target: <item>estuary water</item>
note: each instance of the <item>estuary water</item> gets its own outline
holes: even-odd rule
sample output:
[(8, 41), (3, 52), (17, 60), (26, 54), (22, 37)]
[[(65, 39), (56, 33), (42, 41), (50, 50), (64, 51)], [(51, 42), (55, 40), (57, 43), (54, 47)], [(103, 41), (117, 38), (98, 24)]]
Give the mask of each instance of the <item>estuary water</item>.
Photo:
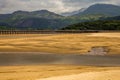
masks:
[(47, 54), (42, 53), (44, 54), (40, 53), (36, 53), (32, 52), (34, 53), (0, 53), (0, 65), (2, 66), (7, 65), (11, 65), (9, 66), (14, 65), (44, 65), (59, 64), (72, 65), (76, 65), (91, 66), (120, 66), (120, 55), (112, 56), (106, 56), (108, 55), (102, 56), (96, 56), (98, 55), (94, 56), (96, 55), (92, 56), (88, 55), (70, 54), (51, 54), (45, 53)]

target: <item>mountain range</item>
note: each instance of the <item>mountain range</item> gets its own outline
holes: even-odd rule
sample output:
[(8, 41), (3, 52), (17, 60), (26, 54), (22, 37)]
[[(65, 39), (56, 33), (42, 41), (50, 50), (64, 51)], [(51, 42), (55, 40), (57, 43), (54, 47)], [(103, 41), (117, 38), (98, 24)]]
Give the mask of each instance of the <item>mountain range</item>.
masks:
[(0, 14), (0, 29), (33, 29), (31, 30), (36, 29), (53, 29), (51, 30), (55, 29), (59, 29), (69, 25), (81, 22), (96, 21), (94, 20), (105, 19), (114, 19), (110, 17), (120, 16), (120, 6), (109, 4), (94, 4), (87, 8), (83, 8), (77, 11), (65, 13), (62, 13), (62, 15), (54, 13), (55, 12), (51, 12), (47, 10), (46, 10), (30, 11), (32, 12), (26, 11), (16, 11), (10, 14)]
[(93, 5), (89, 7), (84, 11), (77, 14), (76, 13), (77, 17), (79, 15), (84, 15), (97, 14), (105, 15), (110, 16), (119, 16), (120, 14), (120, 6), (109, 4), (97, 4)]

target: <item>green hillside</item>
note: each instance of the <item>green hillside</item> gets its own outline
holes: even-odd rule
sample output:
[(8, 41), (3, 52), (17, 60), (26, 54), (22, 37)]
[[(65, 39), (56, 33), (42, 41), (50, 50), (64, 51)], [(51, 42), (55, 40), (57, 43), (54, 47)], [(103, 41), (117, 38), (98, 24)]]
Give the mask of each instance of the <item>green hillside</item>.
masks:
[[(53, 12), (46, 10), (30, 11), (32, 12), (26, 11), (16, 11), (10, 14), (0, 14), (0, 30), (16, 29), (25, 30), (31, 29), (34, 30), (32, 29), (48, 30), (54, 30), (63, 28), (69, 25), (80, 23), (82, 22), (86, 22), (100, 20), (120, 20), (116, 18), (119, 18), (117, 17), (113, 18), (111, 17), (118, 16), (120, 15), (120, 6), (113, 5), (109, 4), (96, 4), (94, 5), (93, 5), (84, 10), (79, 13), (75, 15), (69, 16), (65, 17), (67, 16), (62, 16)], [(88, 29), (90, 28), (86, 28), (84, 29)]]
[(61, 29), (64, 30), (120, 30), (120, 20), (109, 20), (105, 21), (100, 21), (86, 22), (76, 24), (70, 25), (64, 28)]

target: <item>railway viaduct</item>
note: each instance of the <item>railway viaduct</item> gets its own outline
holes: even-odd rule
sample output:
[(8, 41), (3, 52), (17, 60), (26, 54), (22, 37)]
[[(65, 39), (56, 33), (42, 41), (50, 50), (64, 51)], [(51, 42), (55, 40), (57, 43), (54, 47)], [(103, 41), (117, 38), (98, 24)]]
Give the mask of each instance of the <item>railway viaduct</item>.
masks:
[(0, 30), (0, 34), (48, 34), (61, 33), (95, 33), (100, 32), (102, 31), (94, 30), (90, 30), (84, 31), (86, 30)]

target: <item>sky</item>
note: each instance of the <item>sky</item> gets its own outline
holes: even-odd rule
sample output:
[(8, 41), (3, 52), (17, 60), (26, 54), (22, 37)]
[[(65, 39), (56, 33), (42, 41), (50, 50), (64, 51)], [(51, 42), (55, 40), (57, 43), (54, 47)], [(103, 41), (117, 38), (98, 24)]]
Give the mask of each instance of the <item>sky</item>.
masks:
[(86, 8), (91, 5), (98, 3), (112, 4), (119, 5), (120, 5), (120, 0), (0, 0), (0, 14), (9, 13), (11, 13), (18, 10), (29, 11), (33, 11), (45, 9), (53, 12), (58, 13), (70, 12), (81, 9), (82, 8)]

